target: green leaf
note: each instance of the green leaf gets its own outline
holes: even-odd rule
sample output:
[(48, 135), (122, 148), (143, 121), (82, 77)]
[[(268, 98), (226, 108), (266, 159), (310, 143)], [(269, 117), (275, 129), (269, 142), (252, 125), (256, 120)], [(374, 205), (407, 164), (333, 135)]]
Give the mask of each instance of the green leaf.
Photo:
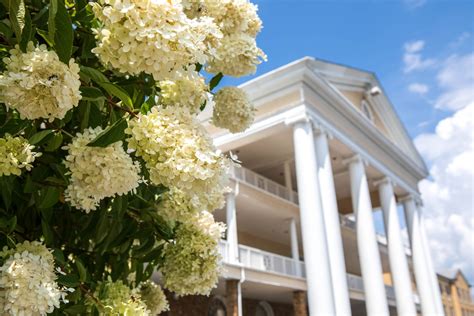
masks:
[(209, 85), (210, 91), (211, 91), (219, 84), (223, 77), (223, 74), (221, 73), (219, 73), (213, 77), (210, 81)]
[(43, 188), (41, 191), (41, 197), (40, 202), (38, 206), (38, 208), (42, 209), (51, 207), (55, 205), (59, 200), (60, 195), (60, 191), (57, 187), (53, 187), (49, 186), (47, 188)]
[(48, 45), (52, 47), (54, 46), (54, 42), (50, 40), (49, 34), (48, 32), (37, 28), (36, 33), (39, 35), (46, 41)]
[(29, 138), (28, 142), (33, 145), (37, 144), (38, 143), (53, 132), (53, 130), (49, 130), (43, 130), (39, 132), (36, 133)]
[(30, 40), (32, 36), (33, 31), (32, 28), (32, 24), (31, 17), (27, 9), (25, 8), (24, 20), (24, 24), (21, 37), (21, 40), (19, 44), (21, 49), (25, 52), (27, 45)]
[(0, 22), (0, 34), (2, 34), (8, 39), (10, 39), (12, 37), (13, 33), (12, 29), (5, 23), (4, 22)]
[(26, 9), (25, 4), (23, 0), (9, 0), (9, 9), (10, 21), (13, 29), (17, 38), (18, 42), (20, 42), (23, 30), (23, 28), (25, 24), (25, 11)]
[(56, 30), (56, 17), (58, 9), (58, 0), (51, 0), (50, 3), (49, 7), (48, 26), (48, 32), (47, 36), (49, 40), (51, 45), (54, 45), (55, 34)]
[(79, 279), (76, 275), (68, 274), (70, 275), (64, 275), (60, 274), (59, 276), (58, 274), (57, 282), (62, 285), (68, 287), (76, 287), (80, 284)]
[(0, 230), (1, 230), (7, 234), (7, 235), (14, 231), (17, 223), (17, 218), (15, 215), (7, 220), (5, 217), (0, 218)]
[(30, 175), (27, 175), (23, 191), (25, 193), (33, 193), (35, 185), (34, 184)]
[(105, 147), (111, 144), (124, 139), (125, 135), (125, 130), (127, 127), (127, 121), (122, 118), (113, 124), (109, 126), (102, 132), (93, 140), (87, 146), (96, 147)]
[(85, 76), (87, 78), (97, 83), (108, 82), (110, 82), (109, 81), (105, 75), (103, 74), (98, 70), (94, 68), (84, 66), (80, 66), (80, 73), (81, 77)]
[(87, 270), (82, 262), (79, 258), (76, 258), (75, 261), (76, 267), (78, 271), (79, 275), (79, 278), (80, 282), (85, 282), (87, 278)]
[(118, 98), (125, 104), (128, 108), (133, 109), (133, 104), (132, 100), (129, 95), (124, 89), (119, 86), (112, 83), (106, 82), (98, 82), (99, 85), (106, 90), (109, 94)]
[(100, 244), (104, 239), (107, 235), (109, 226), (109, 221), (107, 215), (107, 211), (105, 210), (101, 210), (102, 214), (101, 213), (96, 227), (97, 227), (95, 234), (95, 240), (96, 244)]
[(13, 177), (2, 176), (1, 178), (0, 176), (0, 187), (3, 203), (6, 209), (10, 207), (12, 200), (13, 181)]
[(61, 265), (62, 266), (66, 265), (66, 262), (63, 251), (57, 248), (54, 248), (53, 251), (53, 255), (55, 259), (55, 261)]
[[(87, 307), (84, 305), (80, 304), (77, 304), (64, 308), (63, 312), (64, 312), (68, 315), (85, 315), (87, 312)], [(69, 300), (69, 297), (68, 298)]]
[(89, 126), (89, 118), (91, 109), (91, 105), (90, 102), (81, 102), (79, 106), (79, 107), (80, 129), (83, 130)]
[(100, 89), (92, 87), (84, 87), (84, 86), (80, 88), (80, 89), (82, 97), (82, 100), (89, 101), (96, 101), (102, 99), (106, 98), (105, 97)]
[(51, 244), (54, 238), (53, 237), (53, 233), (50, 226), (46, 220), (44, 219), (42, 219), (41, 224), (43, 236), (46, 244)]
[(161, 256), (163, 249), (163, 245), (161, 245), (154, 249), (150, 252), (144, 257), (142, 259), (143, 262), (148, 262), (153, 261), (160, 257), (162, 257)]
[(53, 135), (53, 137), (48, 142), (47, 146), (46, 146), (45, 150), (50, 152), (54, 151), (59, 148), (62, 143), (63, 139), (63, 136), (61, 132), (58, 132)]
[(73, 37), (73, 29), (72, 22), (63, 0), (58, 0), (58, 4), (57, 11), (55, 15), (55, 29), (61, 32), (55, 32), (54, 41), (54, 48), (57, 53), (60, 60), (65, 63), (68, 63), (72, 53)]

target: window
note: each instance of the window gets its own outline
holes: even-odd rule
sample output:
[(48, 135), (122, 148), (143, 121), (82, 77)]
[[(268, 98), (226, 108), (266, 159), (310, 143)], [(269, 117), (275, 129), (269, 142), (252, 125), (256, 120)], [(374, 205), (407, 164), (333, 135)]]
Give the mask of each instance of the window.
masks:
[(371, 121), (372, 123), (373, 121), (373, 114), (369, 104), (368, 104), (366, 100), (362, 100), (361, 103), (361, 110), (365, 117)]

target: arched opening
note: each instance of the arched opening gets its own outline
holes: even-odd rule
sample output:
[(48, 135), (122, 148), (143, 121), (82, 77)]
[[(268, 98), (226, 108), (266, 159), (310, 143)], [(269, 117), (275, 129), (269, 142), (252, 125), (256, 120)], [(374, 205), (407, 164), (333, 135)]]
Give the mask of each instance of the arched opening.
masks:
[(227, 315), (226, 308), (225, 304), (222, 299), (218, 297), (214, 297), (211, 302), (209, 306), (208, 312), (208, 316), (225, 316)]
[(274, 316), (274, 314), (273, 310), (271, 306), (268, 302), (262, 301), (256, 306), (255, 316)]

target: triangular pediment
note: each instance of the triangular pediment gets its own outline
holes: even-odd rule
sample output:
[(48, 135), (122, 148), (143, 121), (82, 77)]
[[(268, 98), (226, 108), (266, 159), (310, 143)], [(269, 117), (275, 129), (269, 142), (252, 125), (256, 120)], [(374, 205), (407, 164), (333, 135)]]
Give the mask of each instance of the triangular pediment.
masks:
[(415, 147), (410, 137), (383, 89), (381, 84), (374, 73), (324, 61), (318, 60), (314, 60), (312, 64), (312, 70), (325, 80), (330, 88), (334, 90), (360, 113), (361, 118), (368, 121), (383, 135), (400, 150), (409, 157), (421, 168), (426, 170), (426, 165)]

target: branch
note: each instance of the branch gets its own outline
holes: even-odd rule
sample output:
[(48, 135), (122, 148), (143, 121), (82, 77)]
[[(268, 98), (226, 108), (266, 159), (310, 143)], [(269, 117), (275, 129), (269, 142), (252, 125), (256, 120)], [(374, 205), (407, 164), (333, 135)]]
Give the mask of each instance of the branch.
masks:
[(79, 289), (87, 296), (93, 300), (96, 304), (102, 308), (104, 308), (103, 304), (97, 299), (83, 283), (82, 282), (79, 286)]
[(111, 97), (107, 98), (107, 103), (111, 106), (118, 109), (123, 111), (129, 114), (134, 117), (138, 117), (136, 113), (117, 104), (118, 103), (113, 102)]

